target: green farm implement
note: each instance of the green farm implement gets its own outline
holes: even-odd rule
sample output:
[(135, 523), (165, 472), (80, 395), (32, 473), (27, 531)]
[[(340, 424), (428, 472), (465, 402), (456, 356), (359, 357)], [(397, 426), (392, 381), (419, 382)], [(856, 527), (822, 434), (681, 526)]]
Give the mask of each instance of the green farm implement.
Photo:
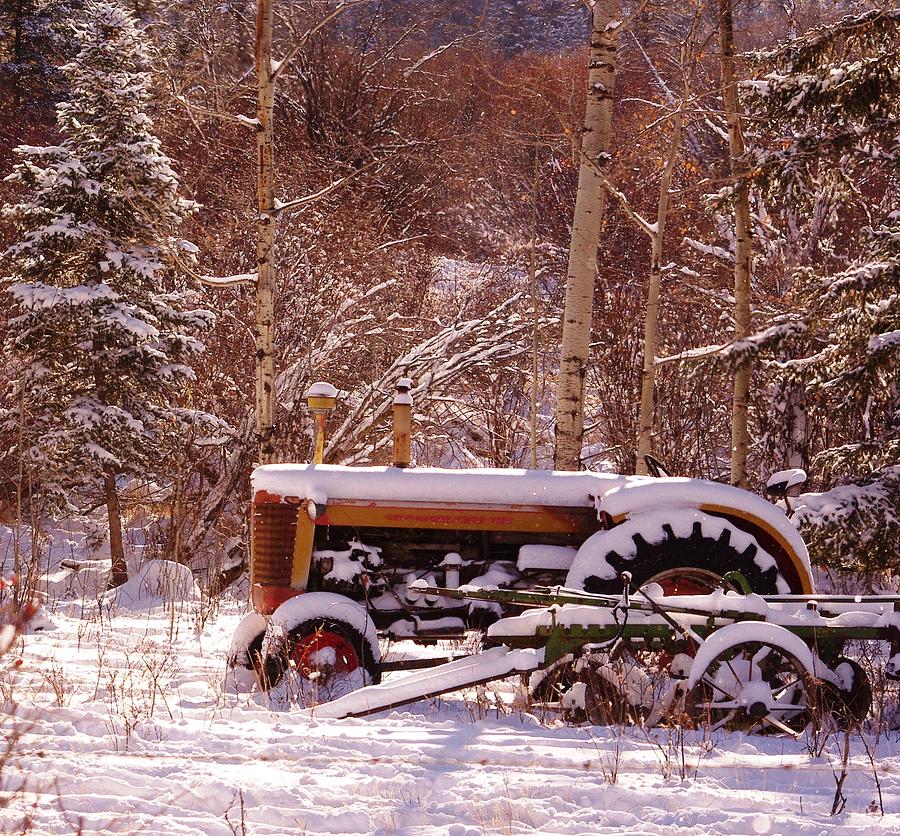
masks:
[(900, 666), (900, 597), (860, 596), (757, 595), (725, 588), (744, 586), (740, 575), (728, 575), (721, 588), (707, 595), (666, 596), (658, 585), (632, 591), (626, 573), (621, 596), (597, 595), (563, 588), (529, 591), (468, 588), (448, 589), (420, 583), (417, 589), (426, 595), (490, 602), (521, 613), (502, 618), (487, 629), (485, 651), (353, 692), (314, 709), (318, 717), (360, 716), (519, 673), (528, 675), (533, 700), (558, 703), (569, 717), (599, 722), (711, 724), (715, 728), (757, 729), (796, 734), (809, 723), (859, 724), (868, 713), (873, 695), (864, 669), (844, 652), (849, 641), (875, 641), (891, 645), (886, 675), (897, 679)]

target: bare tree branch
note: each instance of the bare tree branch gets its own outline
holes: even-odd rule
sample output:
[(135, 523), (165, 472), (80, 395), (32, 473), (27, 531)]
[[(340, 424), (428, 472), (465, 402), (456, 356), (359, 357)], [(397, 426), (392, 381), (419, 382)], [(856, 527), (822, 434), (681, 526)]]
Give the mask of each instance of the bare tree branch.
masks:
[(306, 45), (313, 36), (348, 9), (358, 5), (370, 2), (370, 0), (347, 0), (338, 5), (332, 12), (303, 34), (297, 42), (281, 60), (272, 60), (272, 81), (276, 81), (296, 56)]
[(649, 222), (632, 207), (626, 195), (620, 190), (615, 185), (604, 172), (598, 163), (582, 152), (583, 160), (591, 167), (603, 186), (612, 196), (616, 198), (626, 213), (652, 240), (657, 236), (657, 227)]
[(310, 204), (320, 199), (354, 179), (367, 170), (384, 161), (383, 158), (373, 160), (349, 174), (333, 182), (316, 192), (284, 202), (276, 199), (274, 210), (276, 215), (282, 212), (287, 211)]

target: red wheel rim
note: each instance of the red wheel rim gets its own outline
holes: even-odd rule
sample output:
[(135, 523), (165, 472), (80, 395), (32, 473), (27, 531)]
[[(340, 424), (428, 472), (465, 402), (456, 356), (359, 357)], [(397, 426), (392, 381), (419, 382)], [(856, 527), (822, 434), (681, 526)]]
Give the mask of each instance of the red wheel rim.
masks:
[[(345, 674), (354, 671), (360, 667), (358, 655), (351, 642), (343, 634), (327, 629), (323, 629), (316, 632), (299, 638), (294, 645), (291, 655), (291, 660), (298, 671), (306, 678), (310, 678), (313, 673), (325, 673), (329, 675), (333, 673)], [(329, 650), (333, 653), (327, 653), (327, 662), (318, 654)]]
[(677, 568), (658, 573), (645, 583), (655, 583), (661, 586), (665, 595), (706, 595), (716, 591), (722, 579), (713, 573), (702, 569), (684, 568)]

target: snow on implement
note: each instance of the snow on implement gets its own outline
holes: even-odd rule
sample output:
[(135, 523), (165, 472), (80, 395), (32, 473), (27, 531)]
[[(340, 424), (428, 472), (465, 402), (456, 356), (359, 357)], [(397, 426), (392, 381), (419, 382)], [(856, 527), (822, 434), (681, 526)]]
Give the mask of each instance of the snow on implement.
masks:
[[(238, 627), (228, 657), (234, 676), (270, 689), (287, 677), (297, 680), (295, 692), (319, 703), (380, 680), (382, 672), (405, 666), (380, 660), (379, 636), (427, 641), (463, 638), (470, 628), (483, 629), (522, 610), (530, 602), (517, 596), (542, 587), (564, 586), (582, 595), (618, 595), (622, 572), (630, 573), (635, 588), (653, 585), (669, 595), (708, 594), (738, 571), (756, 594), (812, 593), (808, 554), (800, 536), (780, 509), (747, 491), (703, 480), (515, 470), (451, 470), (286, 464), (258, 467), (253, 475), (251, 594), (254, 610)], [(514, 595), (489, 598), (438, 593), (463, 587), (497, 587)], [(543, 663), (529, 658), (532, 669)]]

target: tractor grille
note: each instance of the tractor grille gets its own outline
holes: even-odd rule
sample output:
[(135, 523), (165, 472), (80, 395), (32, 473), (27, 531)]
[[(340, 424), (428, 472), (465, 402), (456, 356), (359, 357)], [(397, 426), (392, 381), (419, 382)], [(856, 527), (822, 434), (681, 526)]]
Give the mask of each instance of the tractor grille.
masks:
[(253, 504), (252, 519), (252, 560), (251, 583), (256, 584), (282, 586), (290, 585), (291, 580), (293, 556), (299, 506), (295, 504), (262, 502)]

